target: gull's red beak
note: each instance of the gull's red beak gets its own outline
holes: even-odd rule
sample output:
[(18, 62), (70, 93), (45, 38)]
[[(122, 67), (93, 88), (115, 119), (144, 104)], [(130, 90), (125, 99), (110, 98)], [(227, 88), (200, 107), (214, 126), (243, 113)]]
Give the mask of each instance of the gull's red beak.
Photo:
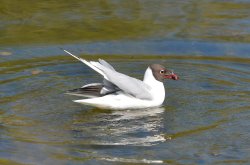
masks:
[(178, 80), (179, 78), (177, 75), (172, 72), (173, 73), (167, 74), (166, 73), (165, 78), (169, 79)]

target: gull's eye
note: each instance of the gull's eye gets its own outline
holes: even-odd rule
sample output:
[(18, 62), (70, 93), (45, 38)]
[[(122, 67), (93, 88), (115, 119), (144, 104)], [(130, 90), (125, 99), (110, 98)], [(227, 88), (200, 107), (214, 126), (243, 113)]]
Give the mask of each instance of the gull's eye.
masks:
[(161, 75), (162, 74), (166, 72), (163, 70), (160, 71)]

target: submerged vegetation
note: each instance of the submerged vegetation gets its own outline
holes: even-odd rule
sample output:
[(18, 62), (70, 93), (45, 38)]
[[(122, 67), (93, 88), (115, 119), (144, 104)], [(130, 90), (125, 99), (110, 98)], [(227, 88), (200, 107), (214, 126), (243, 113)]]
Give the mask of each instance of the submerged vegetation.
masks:
[(110, 1), (103, 0), (99, 1), (69, 1), (63, 0), (59, 3), (56, 1), (24, 1), (21, 3), (17, 0), (1, 0), (0, 11), (0, 45), (19, 45), (41, 43), (61, 43), (87, 41), (129, 39), (150, 38), (164, 38), (168, 37), (223, 41), (236, 42), (250, 42), (249, 21), (250, 7), (250, 3), (237, 3), (233, 1), (174, 1), (167, 3), (164, 1)]

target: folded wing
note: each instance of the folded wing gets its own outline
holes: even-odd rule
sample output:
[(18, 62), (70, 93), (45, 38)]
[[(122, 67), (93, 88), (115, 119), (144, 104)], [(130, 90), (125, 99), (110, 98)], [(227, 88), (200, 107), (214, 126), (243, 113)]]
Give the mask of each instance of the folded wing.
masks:
[(122, 90), (122, 91), (135, 97), (140, 99), (144, 99), (148, 100), (152, 99), (152, 96), (149, 91), (150, 91), (150, 87), (144, 83), (140, 80), (131, 77), (121, 73), (117, 72), (110, 64), (103, 60), (99, 59), (99, 62), (90, 61), (90, 62), (76, 56), (65, 50), (63, 50), (67, 53), (84, 63), (104, 77), (104, 86), (102, 91), (101, 89), (101, 92), (105, 92), (106, 87), (108, 92), (109, 92), (113, 90)]

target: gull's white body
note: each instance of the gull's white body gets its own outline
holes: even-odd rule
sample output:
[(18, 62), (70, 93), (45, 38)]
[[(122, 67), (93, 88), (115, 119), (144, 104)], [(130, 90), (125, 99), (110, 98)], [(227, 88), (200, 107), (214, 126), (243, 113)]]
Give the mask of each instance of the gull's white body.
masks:
[[(144, 75), (143, 81), (136, 79), (120, 73), (116, 71), (112, 66), (105, 61), (100, 59), (99, 62), (90, 61), (89, 62), (76, 56), (65, 50), (64, 51), (85, 64), (100, 74), (104, 77), (104, 80), (109, 84), (104, 85), (101, 92), (106, 90), (111, 92), (103, 96), (99, 97), (87, 98), (78, 100), (74, 100), (74, 102), (93, 106), (101, 108), (118, 109), (133, 109), (155, 107), (160, 106), (164, 102), (165, 98), (165, 91), (164, 86), (162, 82), (157, 80), (154, 75), (152, 69), (148, 67)], [(117, 89), (113, 86), (118, 87), (119, 90), (115, 90)]]
[(80, 103), (97, 107), (101, 108), (120, 109), (133, 109), (144, 108), (155, 107), (159, 106), (164, 102), (165, 98), (165, 89), (163, 83), (155, 79), (150, 68), (147, 68), (146, 72), (145, 73), (143, 82), (149, 86), (150, 88), (150, 94), (152, 95), (152, 99), (148, 100), (144, 99), (139, 99), (132, 96), (121, 91), (118, 92), (114, 94), (110, 94), (102, 97), (90, 98), (88, 99), (74, 100), (74, 102)]

